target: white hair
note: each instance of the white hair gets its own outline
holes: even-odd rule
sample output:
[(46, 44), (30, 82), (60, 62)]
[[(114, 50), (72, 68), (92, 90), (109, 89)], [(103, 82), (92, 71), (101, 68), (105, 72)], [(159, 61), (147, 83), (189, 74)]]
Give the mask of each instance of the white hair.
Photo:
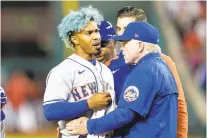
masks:
[(150, 53), (161, 53), (161, 47), (160, 49), (159, 45), (145, 42), (143, 42), (144, 44), (145, 50)]

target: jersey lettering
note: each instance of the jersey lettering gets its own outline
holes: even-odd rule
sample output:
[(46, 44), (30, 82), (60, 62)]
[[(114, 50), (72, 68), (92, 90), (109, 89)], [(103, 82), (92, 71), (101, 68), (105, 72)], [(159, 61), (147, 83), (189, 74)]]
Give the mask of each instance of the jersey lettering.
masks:
[(85, 97), (89, 96), (88, 92), (86, 90), (86, 85), (82, 86), (81, 85), (82, 92), (84, 97)]
[[(91, 82), (93, 83), (89, 83), (85, 85), (74, 88), (72, 92), (72, 95), (75, 101), (80, 101), (78, 100), (85, 99), (87, 97), (92, 95), (96, 93), (96, 87), (97, 89), (96, 82)], [(111, 87), (109, 83), (104, 81), (105, 82), (100, 82), (102, 83), (104, 88), (105, 88), (104, 91), (112, 90), (113, 89), (112, 86)]]
[(72, 95), (75, 101), (80, 101), (78, 100), (82, 99), (79, 92), (78, 92), (77, 88), (74, 88), (72, 92)]
[(89, 89), (90, 89), (91, 93), (94, 94), (95, 94), (96, 90), (96, 86), (97, 88), (96, 83), (97, 82), (92, 82), (94, 83), (89, 83), (87, 84)]

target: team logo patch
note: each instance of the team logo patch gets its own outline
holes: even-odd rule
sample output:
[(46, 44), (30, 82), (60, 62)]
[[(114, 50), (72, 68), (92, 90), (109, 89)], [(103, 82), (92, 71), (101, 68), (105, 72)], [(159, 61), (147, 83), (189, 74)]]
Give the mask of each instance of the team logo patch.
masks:
[(125, 91), (124, 94), (124, 99), (129, 102), (135, 101), (139, 96), (139, 91), (137, 87), (133, 86), (129, 86)]

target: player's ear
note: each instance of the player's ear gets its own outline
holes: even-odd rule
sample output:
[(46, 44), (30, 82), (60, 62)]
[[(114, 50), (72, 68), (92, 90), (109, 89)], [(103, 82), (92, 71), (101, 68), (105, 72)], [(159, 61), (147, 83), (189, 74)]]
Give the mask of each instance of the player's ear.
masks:
[(71, 40), (74, 45), (78, 45), (79, 43), (79, 42), (76, 36), (71, 36)]

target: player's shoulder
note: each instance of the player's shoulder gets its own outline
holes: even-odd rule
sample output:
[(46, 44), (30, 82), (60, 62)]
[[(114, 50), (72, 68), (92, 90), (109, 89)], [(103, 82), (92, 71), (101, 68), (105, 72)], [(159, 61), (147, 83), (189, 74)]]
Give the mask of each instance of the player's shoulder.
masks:
[(169, 68), (167, 67), (167, 63), (165, 62), (164, 61), (162, 57), (159, 53), (152, 53), (154, 54), (150, 54), (152, 55), (151, 58), (149, 58), (143, 62), (142, 63), (137, 70), (141, 73), (145, 73), (150, 76), (155, 77), (160, 77), (160, 74), (162, 77), (162, 74), (165, 74), (169, 72)]
[(98, 61), (97, 62), (101, 67), (103, 71), (107, 72), (111, 72), (112, 71), (108, 68), (110, 67), (108, 67), (104, 64)]
[(159, 55), (157, 55), (156, 58), (150, 57), (147, 58), (142, 60), (141, 62), (136, 65), (135, 66), (131, 74), (132, 74), (132, 76), (136, 74), (138, 75), (142, 74), (141, 75), (143, 74), (149, 76), (153, 76), (157, 74), (159, 70), (159, 67), (158, 67), (161, 62), (157, 61), (159, 60), (159, 57), (161, 61), (162, 60)]
[(121, 57), (117, 56), (116, 58), (112, 59), (111, 60), (110, 64), (119, 63), (121, 59)]
[(109, 66), (107, 66), (111, 69), (109, 70), (113, 70), (112, 71), (120, 68), (121, 67), (126, 65), (124, 59), (119, 57), (120, 58), (115, 59), (111, 61)]
[(133, 77), (137, 76), (138, 77), (141, 75), (146, 75), (151, 76), (152, 75), (152, 71), (151, 70), (153, 69), (148, 67), (150, 66), (144, 66), (144, 63), (143, 65), (137, 66), (136, 65), (132, 71), (131, 70), (130, 76)]
[(74, 69), (73, 67), (75, 66), (74, 63), (69, 60), (66, 59), (51, 69), (48, 74), (48, 77), (52, 75), (52, 76), (56, 76), (64, 78), (66, 76), (68, 76), (68, 74), (73, 74)]

